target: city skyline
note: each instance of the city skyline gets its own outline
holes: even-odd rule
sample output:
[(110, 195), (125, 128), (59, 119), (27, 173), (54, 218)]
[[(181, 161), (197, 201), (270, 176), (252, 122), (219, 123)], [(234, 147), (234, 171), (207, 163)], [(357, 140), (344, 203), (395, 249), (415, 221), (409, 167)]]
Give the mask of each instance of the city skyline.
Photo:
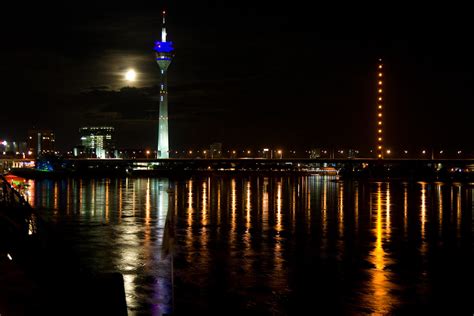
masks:
[[(185, 7), (168, 4), (172, 32), (178, 51), (170, 80), (170, 148), (203, 147), (218, 141), (229, 147), (292, 146), (297, 148), (325, 147), (365, 148), (374, 147), (374, 69), (378, 58), (383, 57), (388, 89), (384, 111), (386, 147), (404, 144), (406, 148), (435, 146), (463, 148), (469, 146), (473, 129), (470, 119), (472, 100), (472, 67), (467, 43), (461, 40), (467, 31), (459, 24), (436, 25), (426, 16), (409, 16), (403, 25), (391, 25), (391, 20), (364, 26), (332, 10), (327, 17), (309, 16), (302, 9), (258, 6), (195, 5)], [(46, 23), (30, 34), (31, 45), (11, 45), (3, 51), (6, 72), (4, 102), (19, 105), (2, 109), (0, 133), (1, 138), (19, 139), (31, 125), (56, 131), (58, 148), (66, 151), (77, 143), (77, 130), (81, 125), (113, 125), (117, 131), (117, 142), (126, 147), (154, 148), (156, 140), (158, 77), (150, 43), (159, 36), (161, 3), (151, 7), (109, 8), (107, 17), (103, 19), (80, 8), (64, 26), (64, 30), (58, 30)], [(31, 19), (7, 36), (15, 44), (36, 20)], [(12, 56), (15, 52), (19, 56), (31, 54), (46, 56), (34, 65)], [(121, 88), (131, 84), (123, 80), (123, 76), (130, 67), (137, 71), (137, 81), (129, 88)], [(15, 115), (19, 106), (27, 110), (20, 118)], [(371, 27), (375, 30), (371, 35), (358, 33)], [(55, 41), (59, 38), (64, 41), (59, 46)]]

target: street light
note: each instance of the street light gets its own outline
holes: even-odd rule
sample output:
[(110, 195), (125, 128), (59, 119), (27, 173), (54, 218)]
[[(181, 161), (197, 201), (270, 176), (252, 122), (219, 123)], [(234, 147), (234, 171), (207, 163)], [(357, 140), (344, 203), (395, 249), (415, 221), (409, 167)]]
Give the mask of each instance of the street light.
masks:
[(280, 159), (282, 159), (282, 150), (278, 150), (277, 152), (280, 156)]

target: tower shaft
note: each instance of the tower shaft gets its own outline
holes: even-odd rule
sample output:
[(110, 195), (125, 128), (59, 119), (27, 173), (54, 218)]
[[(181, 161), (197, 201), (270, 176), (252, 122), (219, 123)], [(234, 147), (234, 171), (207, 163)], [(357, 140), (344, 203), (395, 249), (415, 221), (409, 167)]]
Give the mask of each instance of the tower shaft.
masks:
[(168, 118), (168, 100), (167, 77), (167, 70), (161, 68), (160, 73), (161, 73), (160, 88), (159, 111), (158, 137), (157, 158), (169, 158), (169, 151)]

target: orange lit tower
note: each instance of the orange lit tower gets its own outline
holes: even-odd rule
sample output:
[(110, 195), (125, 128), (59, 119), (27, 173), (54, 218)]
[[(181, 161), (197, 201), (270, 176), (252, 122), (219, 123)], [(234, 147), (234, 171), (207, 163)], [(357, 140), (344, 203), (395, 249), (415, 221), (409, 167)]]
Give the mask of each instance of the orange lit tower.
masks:
[(377, 120), (376, 131), (376, 157), (379, 159), (383, 159), (384, 155), (383, 150), (384, 150), (383, 141), (383, 100), (384, 102), (383, 95), (383, 66), (382, 61), (383, 60), (379, 59), (377, 69), (377, 103), (376, 101), (377, 107), (376, 116)]

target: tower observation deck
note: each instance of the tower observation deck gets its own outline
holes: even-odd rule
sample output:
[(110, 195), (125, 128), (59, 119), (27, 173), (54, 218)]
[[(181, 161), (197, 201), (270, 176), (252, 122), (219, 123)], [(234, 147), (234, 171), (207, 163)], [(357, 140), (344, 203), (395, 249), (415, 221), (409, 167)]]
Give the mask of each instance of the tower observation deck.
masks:
[(154, 49), (157, 63), (160, 69), (160, 87), (159, 110), (158, 137), (157, 154), (157, 158), (169, 158), (169, 140), (168, 117), (168, 98), (167, 75), (168, 68), (172, 61), (174, 48), (172, 42), (167, 40), (166, 21), (166, 12), (163, 11), (162, 27), (161, 36), (161, 40), (155, 42)]

